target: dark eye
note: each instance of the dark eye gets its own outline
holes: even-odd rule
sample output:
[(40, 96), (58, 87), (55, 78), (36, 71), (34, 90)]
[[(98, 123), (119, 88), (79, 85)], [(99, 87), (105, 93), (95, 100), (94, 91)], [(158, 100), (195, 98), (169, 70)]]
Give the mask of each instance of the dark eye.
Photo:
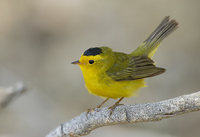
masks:
[(94, 60), (89, 60), (89, 63), (92, 64), (94, 63)]

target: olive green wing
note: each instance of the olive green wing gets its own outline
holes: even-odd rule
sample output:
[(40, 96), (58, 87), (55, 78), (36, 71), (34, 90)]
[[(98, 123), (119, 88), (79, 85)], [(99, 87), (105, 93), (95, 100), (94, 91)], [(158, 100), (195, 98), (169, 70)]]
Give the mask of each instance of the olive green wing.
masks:
[(124, 56), (120, 56), (116, 57), (118, 58), (117, 60), (111, 68), (106, 72), (108, 76), (109, 76), (113, 79), (117, 81), (134, 80), (141, 79), (149, 77), (152, 77), (160, 74), (165, 72), (165, 70), (164, 68), (160, 68), (155, 66), (153, 60), (152, 60), (146, 56), (135, 56), (129, 57), (122, 55)]

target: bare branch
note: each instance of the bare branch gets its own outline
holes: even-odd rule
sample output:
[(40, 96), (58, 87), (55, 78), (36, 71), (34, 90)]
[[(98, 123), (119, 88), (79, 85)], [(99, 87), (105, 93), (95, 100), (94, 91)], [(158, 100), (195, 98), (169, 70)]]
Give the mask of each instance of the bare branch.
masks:
[(90, 133), (93, 130), (100, 127), (105, 126), (117, 124), (131, 123), (142, 122), (152, 121), (156, 121), (182, 114), (189, 112), (196, 111), (200, 110), (200, 91), (195, 93), (187, 95), (180, 96), (172, 99), (165, 100), (160, 102), (143, 104), (129, 105), (123, 105), (116, 107), (111, 116), (110, 115), (110, 111), (107, 107), (100, 109), (95, 109), (95, 111), (91, 112), (86, 116), (86, 112), (82, 113), (81, 115), (76, 117), (70, 121), (63, 124), (62, 124), (55, 129), (50, 132), (46, 137), (74, 137), (86, 135)]
[(23, 83), (18, 83), (13, 86), (8, 88), (0, 88), (0, 108), (4, 107), (14, 99), (12, 98), (14, 98), (25, 92), (26, 88), (25, 90), (25, 87)]

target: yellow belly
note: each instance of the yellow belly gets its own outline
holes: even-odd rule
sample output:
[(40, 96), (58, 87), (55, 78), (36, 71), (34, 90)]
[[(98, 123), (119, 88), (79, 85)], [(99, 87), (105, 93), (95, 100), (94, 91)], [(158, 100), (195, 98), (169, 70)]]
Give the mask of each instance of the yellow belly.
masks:
[(86, 87), (91, 94), (102, 97), (110, 98), (117, 99), (115, 98), (126, 97), (130, 97), (134, 95), (135, 95), (136, 91), (140, 88), (145, 87), (145, 84), (144, 79), (128, 81), (115, 81), (109, 77), (105, 74), (104, 76), (92, 75), (91, 76), (87, 74), (87, 76), (84, 76)]

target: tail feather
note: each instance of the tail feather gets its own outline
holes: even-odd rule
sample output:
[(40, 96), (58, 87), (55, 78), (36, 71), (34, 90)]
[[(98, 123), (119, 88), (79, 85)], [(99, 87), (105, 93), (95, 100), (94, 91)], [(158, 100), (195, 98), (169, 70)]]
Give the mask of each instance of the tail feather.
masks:
[(174, 20), (170, 20), (168, 15), (167, 17), (165, 17), (159, 25), (149, 37), (131, 54), (138, 55), (140, 55), (151, 56), (149, 57), (153, 56), (154, 53), (157, 48), (160, 44), (164, 38), (165, 38), (175, 30), (178, 28), (178, 23)]

